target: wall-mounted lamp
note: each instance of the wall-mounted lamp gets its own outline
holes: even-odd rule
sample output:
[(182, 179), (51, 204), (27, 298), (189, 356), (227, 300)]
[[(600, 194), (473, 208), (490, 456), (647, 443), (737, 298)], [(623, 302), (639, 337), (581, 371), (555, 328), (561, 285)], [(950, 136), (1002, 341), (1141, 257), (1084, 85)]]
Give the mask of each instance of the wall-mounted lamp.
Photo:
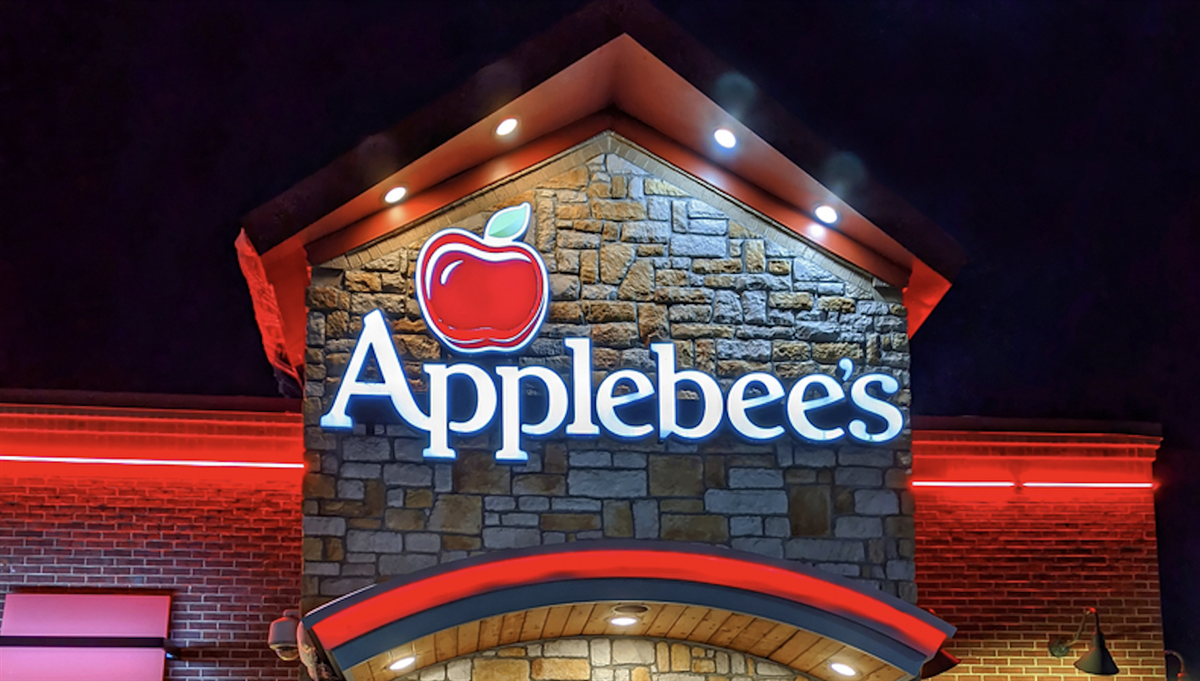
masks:
[(1180, 654), (1172, 650), (1165, 650), (1164, 655), (1174, 656), (1179, 662), (1179, 671), (1176, 677), (1178, 681), (1188, 681), (1189, 678), (1187, 674), (1184, 660)]
[(1061, 638), (1052, 640), (1049, 645), (1049, 652), (1055, 657), (1061, 658), (1067, 656), (1072, 645), (1080, 639), (1089, 614), (1093, 616), (1095, 621), (1095, 630), (1089, 651), (1073, 664), (1076, 668), (1088, 674), (1109, 676), (1118, 674), (1119, 670), (1106, 646), (1104, 637), (1100, 629), (1100, 623), (1098, 613), (1095, 608), (1086, 608), (1084, 616), (1074, 637), (1068, 640)]

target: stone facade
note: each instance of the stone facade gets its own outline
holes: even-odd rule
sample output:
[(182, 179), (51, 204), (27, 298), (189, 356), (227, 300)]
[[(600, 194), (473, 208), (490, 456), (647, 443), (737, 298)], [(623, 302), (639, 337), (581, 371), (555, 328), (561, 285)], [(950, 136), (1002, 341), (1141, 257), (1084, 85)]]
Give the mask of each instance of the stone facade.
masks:
[(465, 656), (418, 670), (399, 678), (405, 681), (471, 681), (477, 679), (492, 681), (749, 681), (756, 679), (775, 681), (807, 681), (807, 676), (797, 674), (795, 670), (763, 659), (724, 649), (651, 638), (567, 638), (538, 643), (504, 647)]
[(591, 337), (597, 375), (626, 366), (654, 373), (650, 342), (674, 341), (680, 366), (709, 371), (726, 387), (747, 371), (769, 371), (788, 383), (810, 372), (834, 373), (840, 358), (896, 376), (902, 391), (891, 399), (908, 415), (909, 356), (905, 314), (897, 292), (826, 255), (609, 132), (506, 183), (456, 204), (428, 221), (314, 269), (310, 287), (305, 412), (308, 469), (303, 510), (306, 608), (387, 578), (484, 551), (603, 538), (661, 539), (704, 543), (811, 564), (915, 601), (913, 504), (907, 485), (911, 456), (908, 433), (886, 446), (815, 446), (789, 436), (767, 445), (752, 445), (728, 435), (702, 443), (553, 438), (526, 440), (529, 462), (510, 466), (492, 460), (499, 438), (485, 434), (453, 441), (460, 458), (451, 464), (422, 460), (425, 435), (398, 424), (360, 424), (351, 432), (323, 431), (317, 419), (328, 410), (367, 312), (384, 311), (414, 390), (424, 390), (421, 363), (450, 358), (425, 327), (411, 285), (415, 255), (428, 236), (451, 225), (479, 232), (492, 211), (528, 200), (535, 210), (526, 240), (541, 251), (551, 274), (552, 299), (547, 324), (519, 361), (568, 371), (564, 337)]

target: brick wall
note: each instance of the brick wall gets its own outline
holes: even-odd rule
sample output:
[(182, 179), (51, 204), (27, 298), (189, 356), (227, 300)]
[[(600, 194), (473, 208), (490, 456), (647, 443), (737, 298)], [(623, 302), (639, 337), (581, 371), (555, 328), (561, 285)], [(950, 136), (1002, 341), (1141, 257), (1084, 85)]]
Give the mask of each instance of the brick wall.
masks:
[(902, 390), (892, 400), (907, 412), (909, 354), (904, 310), (899, 295), (719, 195), (612, 134), (602, 135), (530, 172), (455, 205), (445, 213), (315, 268), (308, 296), (305, 421), (309, 471), (305, 481), (305, 609), (383, 579), (483, 551), (602, 538), (647, 538), (703, 542), (807, 563), (914, 600), (909, 448), (905, 437), (875, 448), (839, 442), (821, 446), (788, 437), (760, 446), (730, 436), (699, 443), (554, 438), (525, 441), (531, 460), (521, 465), (495, 463), (496, 434), (454, 439), (460, 458), (453, 463), (422, 460), (428, 436), (394, 423), (359, 423), (353, 432), (322, 430), (318, 420), (331, 406), (367, 312), (382, 309), (415, 392), (425, 390), (421, 363), (449, 358), (426, 328), (412, 289), (413, 262), (426, 238), (448, 226), (478, 231), (500, 207), (530, 202), (535, 216), (525, 240), (540, 250), (550, 272), (552, 295), (547, 323), (519, 360), (567, 372), (569, 362), (563, 337), (590, 337), (594, 369), (603, 374), (624, 366), (654, 372), (650, 342), (674, 341), (680, 366), (707, 371), (726, 387), (750, 371), (770, 371), (787, 382), (815, 372), (835, 373), (839, 358), (895, 376)]
[(294, 481), (235, 486), (214, 482), (54, 478), (0, 478), (0, 573), (0, 595), (14, 591), (111, 590), (169, 592), (172, 596), (169, 636), (185, 650), (181, 660), (167, 662), (167, 679), (293, 679), (297, 677), (296, 663), (283, 663), (265, 645), (269, 622), (299, 602), (300, 542), (299, 491)]
[[(1086, 607), (1098, 608), (1103, 632), (1123, 679), (1161, 679), (1165, 675), (1159, 589), (1153, 489), (1043, 489), (1018, 487), (998, 490), (918, 488), (916, 495), (917, 580), (920, 586), (920, 603), (959, 629), (946, 648), (964, 662), (938, 679), (984, 679), (994, 681), (1059, 681), (1086, 676), (1072, 664), (1087, 651), (1093, 629), (1090, 621), (1067, 658), (1053, 658), (1046, 649), (1050, 639), (1072, 637)], [(1017, 480), (1103, 480), (1148, 481), (1158, 438), (1103, 436), (960, 433), (955, 437), (914, 443), (917, 478), (929, 477), (935, 472), (950, 479), (1002, 479), (1016, 471)], [(914, 440), (926, 440), (937, 433), (922, 433)], [(970, 444), (980, 439), (992, 441), (986, 446)]]

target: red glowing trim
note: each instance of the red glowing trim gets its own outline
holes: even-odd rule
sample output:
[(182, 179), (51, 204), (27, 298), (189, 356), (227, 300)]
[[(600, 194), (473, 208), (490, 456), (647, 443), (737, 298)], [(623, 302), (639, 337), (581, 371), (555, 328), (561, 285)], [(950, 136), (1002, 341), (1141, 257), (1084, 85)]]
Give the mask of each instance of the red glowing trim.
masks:
[(304, 463), (200, 460), (114, 458), (35, 456), (18, 456), (0, 455), (0, 461), (39, 463), (134, 465), (143, 466), (179, 466), (202, 467), (253, 468), (272, 469), (303, 469)]
[(938, 628), (875, 597), (823, 579), (783, 568), (729, 557), (671, 551), (627, 550), (605, 549), (526, 556), (491, 562), (440, 573), (384, 592), (331, 614), (311, 627), (327, 650), (335, 648), (392, 622), (452, 602), (480, 594), (518, 586), (566, 580), (616, 578), (665, 579), (731, 587), (760, 593), (811, 606), (879, 630), (925, 655), (931, 655), (948, 637)]
[(1154, 482), (1024, 482), (1021, 486), (1036, 488), (1105, 488), (1128, 489), (1137, 489), (1154, 488)]
[(912, 481), (912, 487), (950, 487), (973, 488), (1009, 488), (1017, 486), (1015, 482), (997, 481)]

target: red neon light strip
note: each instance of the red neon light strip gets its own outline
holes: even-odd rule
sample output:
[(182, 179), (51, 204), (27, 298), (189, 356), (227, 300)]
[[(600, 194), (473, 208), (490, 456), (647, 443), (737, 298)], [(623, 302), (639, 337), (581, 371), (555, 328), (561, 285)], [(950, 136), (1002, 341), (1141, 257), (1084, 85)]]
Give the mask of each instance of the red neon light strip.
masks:
[(640, 579), (667, 579), (738, 588), (777, 597), (818, 608), (875, 627), (924, 654), (931, 655), (947, 638), (935, 627), (868, 594), (812, 576), (779, 567), (725, 557), (691, 553), (639, 550), (576, 550), (571, 552), (521, 557), (466, 567), (405, 584), (339, 611), (314, 624), (312, 628), (327, 649), (335, 648), (389, 623), (464, 598), (516, 586), (575, 579), (629, 578)]
[(104, 464), (148, 466), (152, 465), (227, 468), (301, 469), (305, 466), (301, 463), (234, 461), (202, 460), (114, 458), (80, 457), (23, 456), (0, 455), (0, 461), (75, 464)]
[(1021, 486), (1036, 488), (1151, 488), (1155, 487), (1153, 482), (1024, 482)]
[(1102, 488), (1125, 489), (1145, 489), (1154, 487), (1154, 482), (1028, 482), (1018, 483), (1010, 481), (943, 481), (921, 480), (910, 482), (913, 487), (975, 488), (1011, 488), (1018, 487), (1041, 488)]
[(1017, 483), (1002, 481), (914, 481), (911, 483), (913, 487), (952, 487), (975, 488), (1008, 488), (1015, 487)]

